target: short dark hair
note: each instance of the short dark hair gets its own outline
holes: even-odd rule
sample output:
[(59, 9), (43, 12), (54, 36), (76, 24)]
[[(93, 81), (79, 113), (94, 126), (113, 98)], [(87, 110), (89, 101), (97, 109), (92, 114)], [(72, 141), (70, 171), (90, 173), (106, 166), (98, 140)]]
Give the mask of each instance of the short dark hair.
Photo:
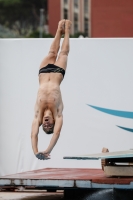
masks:
[(54, 130), (54, 126), (48, 130), (44, 130), (46, 129), (42, 126), (43, 130), (46, 134), (52, 134)]

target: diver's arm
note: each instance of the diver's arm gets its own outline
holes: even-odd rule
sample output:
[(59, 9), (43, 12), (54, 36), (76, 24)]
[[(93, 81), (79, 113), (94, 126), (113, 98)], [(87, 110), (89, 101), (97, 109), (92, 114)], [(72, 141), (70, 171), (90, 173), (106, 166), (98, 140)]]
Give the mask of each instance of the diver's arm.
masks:
[(56, 117), (55, 121), (54, 132), (49, 145), (45, 152), (46, 153), (50, 153), (54, 147), (57, 142), (60, 135), (61, 130), (63, 122), (63, 115), (60, 115)]
[(32, 147), (34, 154), (37, 154), (38, 152), (38, 140), (39, 126), (39, 122), (37, 118), (34, 118), (32, 123), (31, 138)]

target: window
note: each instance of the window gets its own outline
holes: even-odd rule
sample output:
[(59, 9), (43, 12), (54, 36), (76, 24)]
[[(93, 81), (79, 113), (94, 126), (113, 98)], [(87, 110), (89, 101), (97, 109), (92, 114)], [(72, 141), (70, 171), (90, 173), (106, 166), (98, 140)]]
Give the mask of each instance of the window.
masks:
[(68, 0), (64, 0), (64, 4), (68, 4)]
[(84, 0), (84, 12), (87, 13), (88, 13), (88, 0)]
[(88, 18), (84, 18), (84, 31), (86, 36), (88, 36)]
[(74, 13), (74, 22), (78, 22), (78, 14), (76, 13)]
[(74, 8), (78, 8), (78, 0), (74, 0)]
[(74, 13), (74, 33), (77, 33), (78, 31), (78, 14), (76, 13)]
[(68, 10), (66, 9), (64, 9), (64, 19), (68, 19)]

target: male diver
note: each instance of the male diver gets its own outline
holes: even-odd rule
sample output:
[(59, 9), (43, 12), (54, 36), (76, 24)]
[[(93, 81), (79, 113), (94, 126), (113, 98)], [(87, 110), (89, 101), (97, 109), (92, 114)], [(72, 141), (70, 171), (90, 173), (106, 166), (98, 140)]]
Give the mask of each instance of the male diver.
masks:
[[(61, 93), (60, 89), (60, 85), (64, 77), (67, 65), (67, 62), (69, 50), (69, 37), (70, 33), (71, 23), (69, 20), (61, 20), (58, 24), (58, 26), (56, 34), (51, 46), (48, 54), (43, 60), (41, 63), (39, 71), (39, 88), (36, 101), (34, 110), (35, 110), (34, 118), (32, 123), (31, 138), (32, 148), (35, 155), (38, 159), (42, 160), (49, 159), (50, 157), (50, 153), (54, 147), (60, 135), (61, 130), (63, 122), (63, 105)], [(39, 152), (38, 149), (38, 138), (39, 128), (41, 125), (45, 133), (49, 134), (53, 133), (52, 137), (48, 146), (43, 152)], [(57, 56), (60, 46), (60, 40), (62, 36), (63, 35), (64, 35), (64, 37), (59, 55)]]

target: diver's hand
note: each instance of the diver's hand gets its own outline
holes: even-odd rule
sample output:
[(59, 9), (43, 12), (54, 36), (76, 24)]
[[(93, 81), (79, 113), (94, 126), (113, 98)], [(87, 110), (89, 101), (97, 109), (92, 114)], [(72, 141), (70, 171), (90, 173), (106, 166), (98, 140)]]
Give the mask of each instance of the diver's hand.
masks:
[(48, 153), (44, 151), (45, 152), (39, 152), (35, 154), (36, 157), (41, 160), (46, 160), (50, 159), (50, 157), (49, 153)]

